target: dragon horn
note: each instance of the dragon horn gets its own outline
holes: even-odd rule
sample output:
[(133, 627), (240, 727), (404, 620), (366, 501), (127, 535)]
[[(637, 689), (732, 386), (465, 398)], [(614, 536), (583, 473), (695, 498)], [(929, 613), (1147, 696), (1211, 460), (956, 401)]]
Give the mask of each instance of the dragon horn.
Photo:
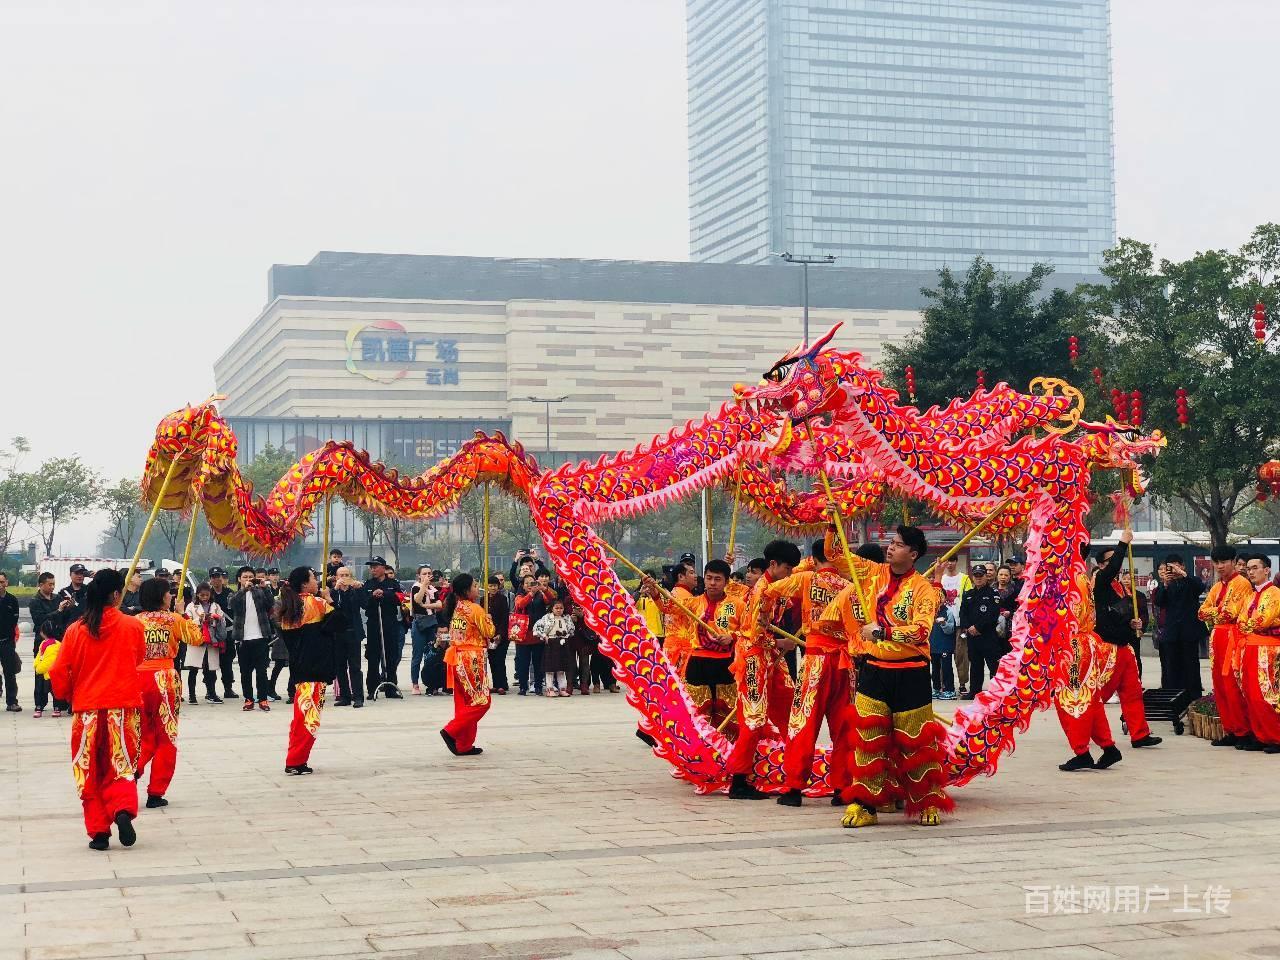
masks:
[(810, 347), (808, 351), (811, 355), (815, 354), (828, 344), (842, 325), (842, 320), (834, 324), (819, 340)]

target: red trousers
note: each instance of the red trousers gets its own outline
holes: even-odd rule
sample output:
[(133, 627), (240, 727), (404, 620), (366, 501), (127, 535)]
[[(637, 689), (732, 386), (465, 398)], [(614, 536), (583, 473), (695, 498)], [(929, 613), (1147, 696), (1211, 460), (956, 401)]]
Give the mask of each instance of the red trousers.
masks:
[(748, 655), (738, 680), (736, 708), (738, 731), (736, 740), (726, 764), (726, 773), (733, 775), (750, 773), (753, 768), (758, 744), (770, 724), (780, 733), (786, 731), (793, 697), (793, 687), (785, 662), (766, 653)]
[(1247, 736), (1250, 732), (1248, 712), (1241, 683), (1234, 670), (1235, 648), (1240, 639), (1238, 628), (1234, 625), (1219, 625), (1214, 628), (1211, 639), (1211, 667), (1213, 691), (1218, 712), (1225, 733), (1240, 737)]
[(147, 789), (148, 796), (160, 797), (166, 794), (176, 768), (178, 720), (182, 694), (181, 679), (175, 669), (139, 673), (143, 703), (141, 714), (141, 753), (136, 777), (140, 782), (147, 767), (152, 768)]
[(849, 786), (851, 779), (848, 758), (847, 726), (853, 714), (853, 698), (849, 668), (841, 665), (842, 651), (806, 653), (800, 664), (788, 726), (788, 737), (783, 766), (786, 790), (802, 790), (807, 786), (812, 769), (819, 728), (825, 717), (832, 742), (828, 781), (838, 792)]
[(1058, 705), (1059, 718), (1074, 755), (1084, 754), (1088, 749), (1090, 741), (1103, 748), (1115, 745), (1103, 704), (1115, 693), (1119, 693), (1122, 715), (1128, 726), (1131, 741), (1139, 741), (1151, 734), (1145, 716), (1141, 682), (1138, 676), (1136, 659), (1130, 646), (1119, 646), (1117, 650), (1116, 662), (1110, 676), (1094, 696), (1084, 714), (1078, 717), (1071, 716)]
[(138, 811), (137, 787), (134, 777), (140, 750), (141, 728), (139, 708), (119, 708), (80, 712), (73, 714), (72, 735), (73, 774), (82, 804), (85, 829), (91, 838), (97, 834), (108, 833), (116, 815), (122, 811), (135, 818)]
[(1255, 738), (1262, 743), (1280, 745), (1280, 645), (1256, 645), (1250, 644), (1243, 647), (1241, 681), (1247, 713), (1249, 728)]
[(288, 748), (286, 758), (286, 766), (297, 766), (306, 764), (316, 739), (325, 698), (326, 684), (319, 682), (298, 682), (295, 688), (293, 714), (289, 732)]
[(464, 689), (462, 684), (455, 682), (453, 691), (455, 712), (451, 721), (444, 728), (454, 740), (458, 752), (463, 753), (474, 747), (480, 719), (487, 713), (491, 705), (491, 698), (487, 690), (483, 690), (483, 699), (478, 694), (478, 690), (471, 693)]

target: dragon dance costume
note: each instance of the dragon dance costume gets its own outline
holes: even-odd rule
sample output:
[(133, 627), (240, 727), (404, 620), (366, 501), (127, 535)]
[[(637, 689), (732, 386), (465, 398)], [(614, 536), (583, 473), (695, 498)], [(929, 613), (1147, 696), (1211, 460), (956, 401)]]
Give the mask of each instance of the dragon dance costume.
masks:
[(1242, 653), (1240, 645), (1242, 638), (1237, 622), (1254, 598), (1254, 591), (1246, 576), (1232, 572), (1228, 579), (1219, 579), (1210, 589), (1197, 615), (1212, 631), (1210, 643), (1212, 686), (1219, 717), (1225, 734), (1241, 740), (1250, 735), (1248, 710), (1245, 702), (1240, 673), (1237, 669)]
[(290, 727), (286, 763), (286, 772), (310, 772), (307, 763), (319, 728), (327, 685), (337, 674), (337, 638), (343, 628), (343, 620), (328, 601), (316, 596), (301, 596), (303, 607), (300, 619), (295, 622), (280, 621), (281, 634), (290, 651), (291, 682), (295, 683), (293, 714)]
[[(663, 650), (668, 660), (678, 676), (684, 678), (687, 664), (696, 642), (697, 627), (683, 611), (673, 604), (659, 605), (663, 622)], [(681, 585), (676, 585), (671, 592), (678, 602), (690, 609), (695, 598), (691, 592)]]
[(450, 645), (445, 655), (448, 687), (453, 690), (455, 716), (444, 728), (447, 743), (455, 754), (465, 754), (473, 750), (480, 720), (491, 707), (491, 693), (488, 672), (488, 641), (496, 634), (493, 621), (483, 607), (468, 599), (459, 599), (450, 624)]
[[(928, 639), (940, 597), (931, 584), (914, 569), (897, 576), (889, 566), (852, 556), (856, 576), (823, 613), (822, 619), (849, 639), (858, 661), (853, 717), (846, 735), (853, 762), (852, 783), (839, 794), (849, 806), (843, 821), (847, 827), (875, 824), (877, 807), (903, 800), (906, 813), (934, 825), (938, 812), (952, 810), (955, 804), (945, 792), (946, 776), (942, 768), (944, 731), (933, 712)], [(868, 622), (857, 597), (859, 583), (874, 600), (874, 616)], [(860, 637), (864, 622), (878, 626), (883, 639), (866, 641)]]
[(850, 779), (847, 749), (848, 724), (852, 716), (853, 700), (848, 645), (840, 635), (820, 626), (822, 614), (849, 583), (828, 565), (818, 569), (808, 569), (767, 585), (765, 592), (766, 601), (799, 601), (801, 626), (805, 643), (805, 652), (799, 666), (787, 729), (787, 743), (783, 763), (785, 791), (799, 791), (808, 786), (819, 729), (825, 717), (833, 743), (828, 780), (838, 793), (849, 786)]
[(1254, 737), (1269, 752), (1280, 752), (1280, 588), (1269, 583), (1255, 590), (1254, 595), (1240, 613), (1239, 620), (1241, 636), (1237, 675), (1243, 693), (1250, 729)]
[(142, 699), (141, 716), (141, 751), (136, 778), (140, 781), (149, 765), (151, 769), (147, 790), (149, 802), (154, 798), (162, 798), (167, 791), (176, 768), (179, 713), (182, 700), (182, 681), (173, 663), (182, 642), (189, 642), (193, 635), (199, 643), (198, 631), (191, 622), (175, 613), (165, 611), (141, 612), (135, 618), (143, 625), (145, 644), (145, 660), (137, 667)]
[[(697, 620), (692, 633), (692, 647), (685, 667), (686, 689), (693, 706), (717, 728), (735, 710), (737, 701), (737, 685), (731, 670), (733, 646), (717, 636), (735, 636), (740, 632), (745, 614), (745, 603), (727, 594), (715, 601), (705, 594), (680, 602)], [(663, 598), (663, 615), (680, 618), (687, 622), (688, 616), (669, 599)]]
[(135, 776), (139, 761), (141, 738), (140, 696), (138, 667), (146, 653), (143, 625), (111, 607), (105, 609), (97, 636), (91, 635), (83, 619), (68, 628), (49, 676), (56, 696), (72, 703), (72, 770), (83, 809), (85, 830), (92, 839), (109, 832), (111, 824), (123, 813), (132, 821), (139, 809)]

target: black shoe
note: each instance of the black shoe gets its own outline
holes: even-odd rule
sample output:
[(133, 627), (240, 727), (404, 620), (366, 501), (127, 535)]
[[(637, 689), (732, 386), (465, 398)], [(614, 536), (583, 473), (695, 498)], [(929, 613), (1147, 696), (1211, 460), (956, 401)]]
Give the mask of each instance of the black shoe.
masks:
[(349, 707), (352, 705), (352, 701), (348, 699), (336, 699), (333, 704), (334, 707)]
[(219, 704), (225, 702), (214, 693), (208, 693), (206, 696), (206, 701), (210, 703)]
[(285, 768), (285, 773), (288, 775), (301, 775), (313, 773), (313, 769), (306, 764), (297, 764), (299, 765), (287, 766)]
[(187, 699), (187, 703), (191, 705), (195, 705), (199, 702), (195, 695), (189, 695)]
[(1266, 744), (1262, 746), (1262, 752), (1271, 755), (1280, 753), (1280, 744)]
[(756, 789), (749, 783), (745, 774), (734, 774), (727, 796), (731, 799), (752, 800), (766, 799), (768, 795)]
[(23, 708), (17, 703), (7, 704), (6, 708), (7, 712), (22, 712)]
[(89, 848), (98, 851), (104, 851), (110, 848), (110, 833), (100, 833), (94, 835), (88, 844)]
[(1103, 749), (1098, 760), (1094, 765), (1096, 769), (1107, 769), (1122, 760), (1122, 752), (1113, 744)]
[(297, 769), (303, 774), (311, 774), (315, 771), (308, 764), (305, 763), (297, 765)]
[(237, 699), (238, 695), (233, 687), (228, 687), (224, 689), (223, 699), (232, 700)]
[(459, 754), (463, 756), (473, 756), (483, 754), (483, 749), (477, 746), (473, 746), (472, 748)]
[(1153, 747), (1158, 745), (1163, 742), (1163, 738), (1149, 734), (1140, 740), (1131, 742), (1131, 746), (1135, 748)]
[(649, 747), (651, 748), (656, 747), (657, 740), (642, 729), (638, 728), (635, 731), (635, 736)]
[(1211, 741), (1211, 746), (1218, 747), (1230, 747), (1234, 746), (1238, 743), (1240, 738), (1233, 734), (1227, 733), (1222, 736)]
[(525, 689), (521, 689), (518, 691), (518, 695), (524, 697), (522, 696), (527, 696), (527, 690)]
[(834, 807), (845, 807), (847, 805), (842, 799), (839, 793), (837, 791), (830, 799), (830, 805)]
[(1096, 766), (1090, 753), (1087, 750), (1085, 753), (1077, 755), (1068, 761), (1058, 766), (1060, 770), (1066, 772), (1070, 772), (1083, 769), (1092, 769)]
[(977, 695), (976, 693), (967, 693), (960, 696), (959, 699), (967, 701), (972, 701), (976, 699)]
[(123, 846), (130, 847), (136, 842), (137, 836), (132, 823), (133, 817), (125, 811), (120, 811), (115, 816), (114, 820), (116, 827), (118, 839)]
[(793, 789), (778, 796), (776, 802), (780, 805), (795, 807), (801, 807), (803, 795), (801, 790)]
[(169, 802), (162, 796), (156, 796), (148, 795), (145, 805), (147, 809), (153, 809), (167, 806)]
[(457, 748), (456, 739), (446, 731), (443, 727), (439, 732), (449, 751), (455, 756), (460, 755)]
[(294, 697), (292, 695), (287, 698), (286, 703), (289, 705), (293, 705), (294, 701)]
[(275, 702), (279, 702), (283, 699), (273, 690), (268, 693), (268, 700)]
[(384, 695), (386, 699), (403, 699), (403, 696), (398, 689), (393, 688), (387, 691)]
[(362, 708), (365, 704), (363, 700), (357, 700), (352, 703), (353, 708)]
[(1257, 752), (1263, 750), (1263, 745), (1251, 735), (1239, 742), (1236, 748), (1242, 750), (1250, 752)]

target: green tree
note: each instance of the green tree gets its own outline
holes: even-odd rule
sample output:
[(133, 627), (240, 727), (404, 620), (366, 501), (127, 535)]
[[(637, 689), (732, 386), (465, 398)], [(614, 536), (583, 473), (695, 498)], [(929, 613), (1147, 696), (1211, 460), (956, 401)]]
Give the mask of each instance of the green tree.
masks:
[[(1150, 466), (1152, 494), (1182, 500), (1207, 529), (1215, 546), (1226, 543), (1233, 518), (1252, 503), (1257, 466), (1280, 452), (1280, 428), (1271, 391), (1280, 381), (1280, 361), (1274, 341), (1261, 347), (1252, 334), (1253, 305), (1260, 300), (1273, 306), (1270, 329), (1275, 330), (1274, 310), (1280, 299), (1280, 226), (1269, 224), (1258, 227), (1238, 253), (1211, 249), (1184, 261), (1156, 260), (1150, 245), (1126, 238), (1103, 256), (1106, 283), (1081, 287), (1087, 326), (1095, 334), (1082, 344), (1089, 361), (1104, 371), (1104, 389), (1142, 392), (1146, 426), (1165, 429), (1169, 446)], [(1176, 414), (1176, 390), (1187, 390), (1191, 423), (1179, 430)]]
[(268, 442), (248, 465), (242, 468), (243, 475), (252, 482), (256, 494), (264, 496), (290, 469), (294, 464), (294, 459), (284, 451)]
[(112, 541), (119, 546), (121, 555), (129, 554), (133, 546), (135, 536), (144, 520), (141, 504), (141, 492), (139, 480), (123, 477), (113, 486), (103, 490), (100, 503), (107, 515), (110, 525), (107, 531)]
[(46, 552), (51, 555), (58, 528), (62, 524), (75, 518), (94, 506), (98, 499), (102, 481), (100, 476), (82, 462), (78, 456), (53, 458), (46, 460), (32, 476), (33, 505), (36, 522), (40, 529)]
[(5, 555), (16, 538), (19, 524), (31, 522), (35, 515), (35, 505), (36, 501), (34, 481), (31, 474), (16, 472), (0, 479), (0, 558)]
[(1048, 265), (1036, 264), (1025, 278), (1017, 279), (1000, 272), (979, 255), (961, 277), (946, 268), (940, 269), (937, 287), (921, 291), (930, 301), (924, 312), (922, 326), (901, 344), (885, 346), (886, 372), (906, 400), (905, 367), (913, 366), (918, 405), (923, 409), (934, 404), (945, 406), (953, 397), (971, 395), (977, 388), (977, 370), (982, 370), (989, 388), (1002, 380), (1023, 391), (1034, 376), (1071, 377), (1068, 343), (1080, 307), (1075, 295), (1057, 288), (1044, 295), (1043, 286), (1053, 271)]

